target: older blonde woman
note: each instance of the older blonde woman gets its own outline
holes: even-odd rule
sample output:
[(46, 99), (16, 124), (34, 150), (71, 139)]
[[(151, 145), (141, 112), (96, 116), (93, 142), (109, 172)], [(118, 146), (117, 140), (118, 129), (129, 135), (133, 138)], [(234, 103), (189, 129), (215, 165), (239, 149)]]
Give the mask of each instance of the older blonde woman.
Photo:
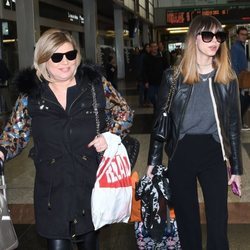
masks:
[[(71, 250), (72, 239), (77, 241), (78, 249), (91, 250), (98, 248), (97, 232), (94, 231), (91, 215), (90, 200), (98, 166), (98, 153), (103, 151), (108, 147), (103, 135), (97, 136), (97, 125), (101, 132), (109, 131), (118, 135), (124, 134), (131, 125), (133, 114), (125, 101), (117, 91), (103, 77), (97, 67), (88, 65), (80, 65), (81, 58), (79, 49), (71, 35), (65, 31), (50, 29), (43, 34), (36, 44), (34, 55), (34, 69), (22, 71), (16, 79), (20, 92), (14, 110), (0, 138), (0, 146), (2, 160), (8, 160), (16, 156), (29, 142), (31, 127), (34, 144), (31, 154), (34, 160), (36, 171), (34, 194), (34, 201), (36, 225), (38, 233), (48, 239), (48, 250)], [(94, 86), (100, 120), (98, 125), (95, 117), (93, 105), (92, 86)]]

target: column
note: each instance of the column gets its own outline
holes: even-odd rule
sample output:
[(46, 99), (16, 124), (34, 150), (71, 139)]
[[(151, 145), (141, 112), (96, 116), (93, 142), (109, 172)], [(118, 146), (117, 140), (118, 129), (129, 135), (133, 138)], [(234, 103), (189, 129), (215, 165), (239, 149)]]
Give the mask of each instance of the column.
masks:
[(147, 23), (143, 23), (142, 38), (143, 45), (146, 45), (144, 44), (149, 43), (149, 35), (148, 24)]
[(24, 1), (16, 1), (16, 18), (17, 28), (18, 48), (19, 68), (30, 67), (33, 63), (33, 54), (35, 46), (36, 40), (40, 37), (39, 14), (39, 0), (26, 0)]
[(125, 77), (125, 73), (124, 54), (124, 49), (123, 30), (123, 15), (122, 8), (116, 5), (114, 5), (114, 17), (115, 37), (115, 47), (116, 51), (117, 71), (117, 78), (120, 79), (124, 79)]
[(3, 59), (3, 51), (2, 53), (3, 49), (3, 42), (2, 27), (2, 20), (0, 20), (0, 28), (1, 26), (0, 35), (0, 59)]
[(85, 53), (86, 59), (91, 61), (95, 63), (97, 58), (96, 57), (97, 39), (97, 7), (96, 0), (83, 0), (83, 4), (84, 24), (84, 28), (85, 48)]
[(248, 70), (250, 70), (250, 41), (248, 38), (248, 47), (247, 45), (248, 51)]
[(79, 32), (73, 31), (72, 30), (72, 34), (71, 32), (73, 38), (74, 38), (78, 46), (80, 47), (79, 34)]
[(102, 36), (98, 36), (97, 41), (97, 54), (96, 52), (97, 56), (97, 63), (104, 66), (104, 64), (101, 51), (101, 45), (104, 45), (105, 41), (104, 42), (104, 37)]
[(140, 35), (139, 24), (138, 27), (135, 33), (133, 40), (133, 47), (140, 47)]

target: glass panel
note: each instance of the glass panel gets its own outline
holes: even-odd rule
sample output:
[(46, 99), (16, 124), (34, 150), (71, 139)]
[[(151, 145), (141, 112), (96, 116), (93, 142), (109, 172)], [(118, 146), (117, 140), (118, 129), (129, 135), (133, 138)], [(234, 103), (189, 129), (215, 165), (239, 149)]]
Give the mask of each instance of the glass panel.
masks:
[(144, 0), (139, 0), (139, 5), (145, 9), (146, 7), (146, 1)]
[(146, 10), (140, 6), (139, 8), (139, 12), (140, 16), (146, 18)]
[(152, 22), (153, 24), (154, 18), (153, 20), (153, 15), (150, 15), (149, 18), (150, 22)]
[(154, 10), (153, 5), (149, 4), (149, 13), (152, 14), (154, 13)]
[(134, 2), (136, 1), (132, 0), (124, 0), (124, 5), (132, 10), (134, 10), (134, 5), (135, 3)]

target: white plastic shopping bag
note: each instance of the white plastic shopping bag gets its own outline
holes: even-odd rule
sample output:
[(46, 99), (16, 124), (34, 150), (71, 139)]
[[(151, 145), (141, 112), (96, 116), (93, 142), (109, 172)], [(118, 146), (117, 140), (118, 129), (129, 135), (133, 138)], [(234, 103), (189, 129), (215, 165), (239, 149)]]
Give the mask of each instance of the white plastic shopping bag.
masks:
[(98, 169), (95, 185), (92, 191), (91, 206), (93, 223), (96, 230), (107, 224), (122, 222), (128, 222), (130, 217), (132, 200), (131, 168), (126, 149), (122, 143), (120, 137), (108, 132), (103, 134), (108, 144), (108, 149), (105, 151)]

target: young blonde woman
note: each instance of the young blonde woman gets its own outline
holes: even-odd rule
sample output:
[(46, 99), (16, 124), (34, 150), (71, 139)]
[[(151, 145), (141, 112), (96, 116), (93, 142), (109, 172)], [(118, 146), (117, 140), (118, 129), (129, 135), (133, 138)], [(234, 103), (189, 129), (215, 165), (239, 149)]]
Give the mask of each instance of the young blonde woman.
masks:
[[(202, 241), (197, 186), (197, 180), (199, 181), (204, 198), (207, 226), (207, 250), (229, 250), (229, 245), (227, 235), (227, 227), (228, 211), (227, 206), (228, 186), (234, 182), (238, 188), (239, 195), (241, 195), (241, 181), (242, 167), (240, 133), (241, 124), (240, 115), (238, 85), (235, 74), (232, 69), (230, 64), (226, 42), (226, 34), (223, 30), (220, 22), (212, 16), (196, 16), (190, 25), (186, 40), (185, 49), (182, 60), (176, 72), (177, 79), (175, 81), (176, 87), (170, 113), (171, 119), (170, 132), (167, 138), (165, 149), (169, 159), (169, 176), (180, 239), (183, 250), (202, 250)], [(147, 173), (150, 177), (152, 168), (161, 163), (164, 143), (156, 140), (152, 132), (149, 152)], [(164, 108), (172, 81), (173, 71), (166, 71), (162, 81), (161, 88), (159, 93), (158, 112)], [(230, 167), (232, 175), (228, 180), (227, 167)]]
[[(98, 153), (107, 149), (107, 143), (103, 135), (97, 136), (97, 124), (94, 111), (92, 87), (95, 89), (97, 104), (100, 120), (99, 128), (101, 132), (108, 131), (122, 136), (132, 124), (133, 113), (119, 93), (103, 78), (101, 73), (95, 65), (80, 65), (81, 58), (79, 49), (75, 41), (69, 33), (61, 30), (50, 29), (43, 34), (37, 42), (34, 54), (34, 68), (20, 73), (16, 81), (19, 87), (20, 93), (10, 118), (0, 139), (1, 160), (9, 160), (16, 156), (29, 143), (31, 127), (34, 145), (31, 155), (34, 160), (36, 171), (34, 194), (34, 202), (36, 225), (38, 233), (47, 239), (49, 250), (72, 250), (72, 241), (77, 242), (78, 250), (98, 250), (98, 234), (94, 229), (91, 214), (91, 194), (94, 184), (98, 167)], [(110, 121), (108, 128), (106, 120)]]

